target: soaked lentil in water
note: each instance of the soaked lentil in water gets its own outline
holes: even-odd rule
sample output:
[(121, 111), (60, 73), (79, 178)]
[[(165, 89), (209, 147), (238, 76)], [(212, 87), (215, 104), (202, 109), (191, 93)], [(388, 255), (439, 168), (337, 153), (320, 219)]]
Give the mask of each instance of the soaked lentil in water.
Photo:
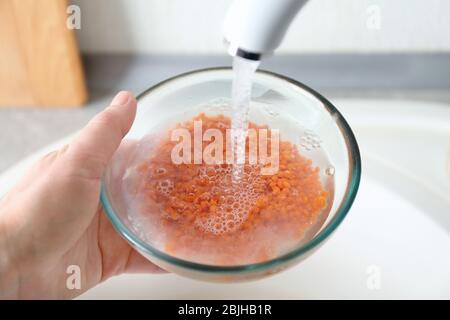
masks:
[[(296, 145), (288, 141), (279, 141), (279, 171), (272, 175), (261, 175), (261, 164), (245, 164), (243, 174), (238, 183), (232, 178), (232, 164), (210, 165), (204, 164), (173, 164), (171, 157), (172, 148), (179, 142), (170, 140), (170, 132), (157, 142), (149, 155), (135, 167), (134, 181), (128, 181), (128, 190), (137, 201), (129, 220), (141, 229), (145, 229), (145, 240), (160, 250), (174, 256), (190, 261), (214, 265), (238, 265), (261, 262), (274, 258), (292, 249), (300, 243), (310, 228), (319, 222), (319, 217), (332, 199), (321, 183), (318, 167), (313, 166), (312, 161), (301, 155)], [(209, 128), (219, 129), (226, 137), (226, 129), (230, 127), (230, 119), (224, 115), (210, 116), (201, 114), (190, 121), (177, 125), (188, 130), (194, 136), (193, 120), (202, 120), (203, 132)], [(249, 123), (249, 129), (268, 128)], [(203, 142), (205, 147), (209, 142)]]

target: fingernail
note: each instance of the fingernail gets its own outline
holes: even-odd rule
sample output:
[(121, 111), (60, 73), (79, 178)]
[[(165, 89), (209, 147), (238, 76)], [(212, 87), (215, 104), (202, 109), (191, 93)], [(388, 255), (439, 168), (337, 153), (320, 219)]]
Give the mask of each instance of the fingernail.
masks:
[(127, 103), (130, 99), (130, 93), (126, 91), (121, 91), (114, 97), (111, 103), (111, 105), (126, 105)]

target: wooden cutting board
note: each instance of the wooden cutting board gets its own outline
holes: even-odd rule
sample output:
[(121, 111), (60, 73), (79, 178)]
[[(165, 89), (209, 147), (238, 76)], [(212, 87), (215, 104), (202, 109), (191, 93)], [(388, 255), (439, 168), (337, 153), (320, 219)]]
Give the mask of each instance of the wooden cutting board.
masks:
[(0, 0), (0, 106), (17, 106), (68, 107), (79, 106), (85, 103), (87, 99), (87, 93), (81, 61), (74, 33), (66, 26), (67, 14), (67, 0)]

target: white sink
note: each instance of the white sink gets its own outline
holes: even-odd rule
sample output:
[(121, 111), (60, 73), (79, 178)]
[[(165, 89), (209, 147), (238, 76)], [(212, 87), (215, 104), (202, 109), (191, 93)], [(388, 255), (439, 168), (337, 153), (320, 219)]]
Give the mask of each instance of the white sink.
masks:
[[(354, 204), (347, 218), (327, 243), (306, 261), (287, 271), (267, 279), (249, 283), (229, 284), (217, 284), (195, 281), (171, 274), (163, 275), (123, 275), (111, 279), (81, 296), (86, 299), (97, 298), (196, 299), (243, 298), (247, 299), (334, 298), (450, 298), (450, 176), (449, 169), (450, 137), (450, 106), (422, 102), (395, 101), (335, 100), (335, 104), (348, 120), (355, 132), (362, 152), (363, 172), (360, 189)], [(0, 196), (10, 188), (26, 167), (41, 155), (67, 142), (67, 138), (29, 158), (0, 176)]]

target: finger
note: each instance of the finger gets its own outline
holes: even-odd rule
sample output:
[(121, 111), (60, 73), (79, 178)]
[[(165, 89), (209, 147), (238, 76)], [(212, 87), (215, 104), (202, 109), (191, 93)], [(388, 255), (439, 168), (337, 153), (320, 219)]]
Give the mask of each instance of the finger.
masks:
[(68, 148), (67, 153), (77, 164), (80, 169), (79, 174), (90, 178), (97, 179), (101, 177), (107, 164), (125, 136), (131, 127), (135, 117), (137, 104), (135, 99), (131, 93), (126, 91), (123, 91), (118, 93), (112, 101), (111, 105), (102, 112), (93, 118), (81, 132), (77, 136)]

